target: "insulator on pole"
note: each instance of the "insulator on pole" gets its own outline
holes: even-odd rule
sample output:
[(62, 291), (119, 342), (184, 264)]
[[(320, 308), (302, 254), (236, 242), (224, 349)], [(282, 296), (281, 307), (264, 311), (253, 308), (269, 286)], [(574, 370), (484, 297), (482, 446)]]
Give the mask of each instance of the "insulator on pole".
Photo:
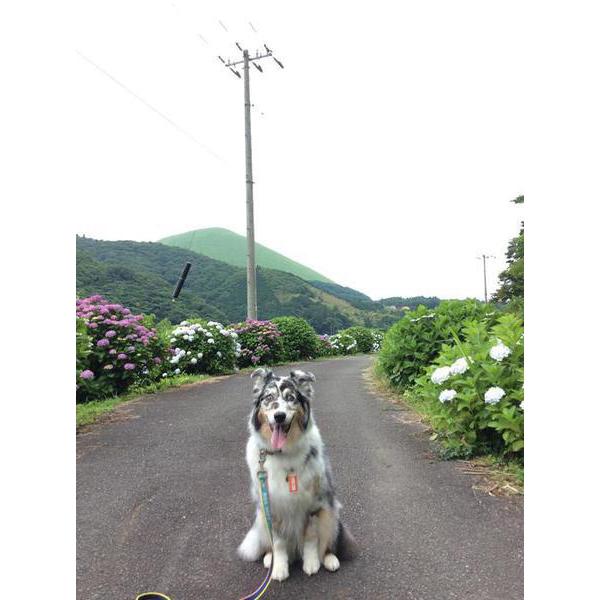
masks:
[(277, 59), (273, 56), (274, 57), (272, 57), (275, 62), (283, 69), (284, 67), (284, 65)]
[(172, 296), (173, 301), (178, 297), (184, 284), (192, 264), (191, 262), (186, 262), (186, 263), (174, 289)]
[(262, 74), (263, 70), (262, 67), (259, 65), (255, 63), (252, 63), (256, 69), (260, 71)]

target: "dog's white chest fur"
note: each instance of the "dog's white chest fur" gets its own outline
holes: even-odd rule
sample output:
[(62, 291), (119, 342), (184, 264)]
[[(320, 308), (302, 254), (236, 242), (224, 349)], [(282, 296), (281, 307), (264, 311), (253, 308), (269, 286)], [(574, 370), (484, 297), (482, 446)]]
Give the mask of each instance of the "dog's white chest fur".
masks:
[[(290, 542), (290, 550), (295, 550), (294, 546), (301, 543), (307, 514), (318, 509), (320, 482), (325, 476), (325, 463), (323, 457), (323, 444), (317, 426), (313, 423), (310, 429), (294, 447), (292, 452), (284, 451), (280, 454), (268, 455), (264, 467), (267, 472), (270, 501), (274, 522)], [(247, 444), (246, 457), (250, 472), (255, 475), (259, 469), (259, 457), (260, 449), (265, 447), (256, 436), (251, 436)], [(252, 492), (255, 501), (259, 501), (259, 493), (256, 475), (253, 479)], [(296, 475), (297, 491), (290, 491), (290, 476)]]

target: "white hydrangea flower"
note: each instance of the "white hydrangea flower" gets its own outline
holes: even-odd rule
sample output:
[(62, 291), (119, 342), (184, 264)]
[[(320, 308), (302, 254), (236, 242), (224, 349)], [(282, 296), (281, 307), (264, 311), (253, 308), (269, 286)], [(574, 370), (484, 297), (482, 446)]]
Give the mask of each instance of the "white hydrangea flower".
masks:
[(469, 364), (466, 358), (462, 357), (454, 362), (450, 367), (450, 373), (453, 375), (462, 374), (466, 372), (469, 368)]
[(174, 344), (176, 342), (176, 338), (171, 338), (170, 340), (170, 344)]
[(200, 351), (197, 355), (198, 358), (201, 359), (202, 359), (203, 355), (202, 351), (201, 353)]
[(490, 387), (485, 393), (484, 399), (485, 403), (490, 404), (496, 404), (505, 396), (505, 392), (502, 388), (498, 387)]
[(445, 366), (437, 368), (432, 374), (431, 377), (431, 381), (436, 384), (440, 384), (444, 382), (450, 377), (451, 373), (450, 367)]
[(197, 362), (197, 358), (193, 357), (195, 358), (193, 358), (190, 360), (191, 364), (194, 364), (194, 366)]
[(177, 369), (175, 369), (174, 373), (177, 375), (181, 373), (181, 371), (178, 367)]
[(214, 344), (214, 340), (213, 338), (209, 338), (207, 341), (207, 343), (212, 344)]
[(185, 354), (188, 355), (192, 354), (190, 353), (192, 352), (188, 350)]
[(228, 330), (224, 329), (220, 331), (220, 332), (223, 336), (227, 337), (231, 334), (230, 333)]
[(222, 356), (222, 353), (220, 351), (216, 351), (218, 352), (216, 353), (219, 358), (223, 357)]
[(500, 340), (497, 340), (497, 344), (490, 349), (489, 354), (492, 359), (499, 362), (511, 354), (511, 350)]
[(167, 373), (165, 372), (166, 373), (162, 373), (162, 377), (164, 378), (167, 377)]
[(452, 389), (444, 389), (439, 395), (439, 400), (443, 403), (448, 402), (452, 400), (456, 397), (457, 393), (456, 390)]

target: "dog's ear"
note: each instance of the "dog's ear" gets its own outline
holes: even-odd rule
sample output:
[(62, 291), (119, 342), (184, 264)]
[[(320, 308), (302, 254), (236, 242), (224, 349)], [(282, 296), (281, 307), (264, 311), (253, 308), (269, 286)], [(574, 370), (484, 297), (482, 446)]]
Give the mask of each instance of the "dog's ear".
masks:
[(290, 373), (291, 378), (294, 382), (298, 389), (303, 395), (309, 399), (312, 399), (314, 390), (312, 383), (316, 381), (315, 375), (310, 372), (306, 372), (299, 370), (295, 370)]
[(273, 371), (269, 369), (258, 368), (251, 374), (251, 378), (253, 381), (253, 388), (252, 393), (255, 401), (260, 395), (265, 385), (273, 376)]

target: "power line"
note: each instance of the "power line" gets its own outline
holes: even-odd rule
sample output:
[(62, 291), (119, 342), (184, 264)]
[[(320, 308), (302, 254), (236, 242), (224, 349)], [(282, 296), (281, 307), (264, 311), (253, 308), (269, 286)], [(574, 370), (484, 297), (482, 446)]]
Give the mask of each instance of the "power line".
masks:
[(103, 74), (109, 78), (120, 87), (162, 118), (177, 130), (202, 148), (212, 156), (218, 160), (226, 163), (227, 161), (213, 151), (207, 146), (201, 142), (193, 135), (179, 125), (169, 117), (163, 113), (125, 85), (111, 74), (78, 50), (75, 50), (77, 54)]

